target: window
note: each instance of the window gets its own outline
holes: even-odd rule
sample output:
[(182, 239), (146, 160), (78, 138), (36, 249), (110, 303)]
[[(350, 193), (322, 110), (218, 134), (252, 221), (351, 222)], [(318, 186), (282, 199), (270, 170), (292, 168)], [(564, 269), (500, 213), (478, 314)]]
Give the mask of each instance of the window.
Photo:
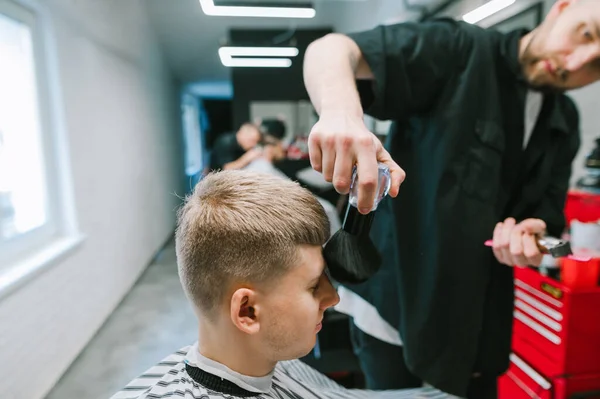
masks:
[[(72, 223), (68, 225), (64, 205), (67, 195), (64, 179), (60, 179), (57, 151), (61, 149), (56, 126), (56, 116), (51, 114), (50, 99), (52, 84), (56, 84), (56, 79), (46, 67), (43, 37), (49, 32), (41, 31), (38, 16), (34, 11), (10, 2), (0, 2), (0, 214), (0, 291), (48, 261), (50, 256), (55, 256), (59, 245), (64, 250), (65, 239), (74, 231)], [(52, 103), (59, 103), (53, 96)], [(30, 262), (35, 258), (36, 264)]]
[(34, 55), (33, 54), (31, 29), (26, 25), (0, 13), (0, 88), (0, 134), (0, 239), (6, 241), (27, 233), (44, 225), (48, 220), (46, 206), (47, 202), (47, 190), (44, 172), (36, 84)]

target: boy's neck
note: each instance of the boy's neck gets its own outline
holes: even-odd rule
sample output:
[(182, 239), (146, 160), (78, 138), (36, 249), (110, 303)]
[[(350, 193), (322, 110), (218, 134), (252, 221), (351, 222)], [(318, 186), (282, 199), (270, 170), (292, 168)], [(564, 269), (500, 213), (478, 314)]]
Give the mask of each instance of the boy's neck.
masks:
[(258, 348), (254, 348), (248, 341), (248, 337), (233, 329), (217, 328), (214, 325), (206, 323), (200, 323), (200, 330), (198, 344), (198, 349), (201, 355), (207, 358), (222, 364), (232, 370), (243, 375), (251, 377), (262, 377), (268, 375), (275, 367), (277, 362), (269, 360), (264, 357), (264, 352)]

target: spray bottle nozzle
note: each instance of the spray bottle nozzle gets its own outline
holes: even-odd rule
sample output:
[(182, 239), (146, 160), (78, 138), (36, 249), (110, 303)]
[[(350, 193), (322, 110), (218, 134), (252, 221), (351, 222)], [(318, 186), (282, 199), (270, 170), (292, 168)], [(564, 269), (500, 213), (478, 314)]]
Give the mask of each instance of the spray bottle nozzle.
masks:
[[(377, 186), (375, 192), (375, 196), (371, 212), (376, 210), (382, 199), (388, 194), (391, 184), (391, 178), (388, 166), (382, 163), (378, 163), (378, 175)], [(352, 178), (349, 195), (349, 203), (356, 208), (358, 205), (358, 183), (359, 179), (356, 166), (353, 169)]]

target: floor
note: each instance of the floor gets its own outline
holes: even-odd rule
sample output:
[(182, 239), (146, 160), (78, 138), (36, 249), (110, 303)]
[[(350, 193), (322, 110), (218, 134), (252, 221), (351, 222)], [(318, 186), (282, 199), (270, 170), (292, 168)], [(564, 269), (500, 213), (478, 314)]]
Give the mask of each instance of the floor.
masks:
[(174, 245), (170, 244), (161, 252), (98, 333), (45, 399), (108, 399), (132, 379), (163, 358), (181, 347), (191, 344), (197, 339), (197, 325), (194, 314), (189, 306), (181, 288), (177, 273)]

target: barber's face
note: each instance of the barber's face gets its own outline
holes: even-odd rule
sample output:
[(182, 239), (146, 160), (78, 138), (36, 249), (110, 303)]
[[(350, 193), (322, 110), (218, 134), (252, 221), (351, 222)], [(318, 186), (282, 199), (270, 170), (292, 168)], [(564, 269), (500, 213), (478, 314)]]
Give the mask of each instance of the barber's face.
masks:
[(237, 134), (237, 140), (241, 147), (246, 151), (251, 149), (257, 145), (260, 140), (261, 136), (259, 129), (257, 127), (248, 124), (241, 127)]
[(532, 39), (521, 55), (521, 61), (525, 75), (532, 86), (553, 91), (563, 91), (583, 87), (600, 79), (600, 1), (594, 0), (558, 0), (554, 5), (543, 24), (532, 34)]
[(302, 357), (309, 353), (316, 343), (316, 336), (321, 328), (321, 324), (325, 310), (340, 302), (337, 293), (324, 273), (324, 260), (322, 256), (322, 248), (318, 246), (300, 246), (298, 264), (285, 275), (277, 281), (266, 297), (266, 301), (263, 305), (263, 326), (260, 339), (261, 344), (265, 349), (265, 354), (274, 361), (287, 360)]

